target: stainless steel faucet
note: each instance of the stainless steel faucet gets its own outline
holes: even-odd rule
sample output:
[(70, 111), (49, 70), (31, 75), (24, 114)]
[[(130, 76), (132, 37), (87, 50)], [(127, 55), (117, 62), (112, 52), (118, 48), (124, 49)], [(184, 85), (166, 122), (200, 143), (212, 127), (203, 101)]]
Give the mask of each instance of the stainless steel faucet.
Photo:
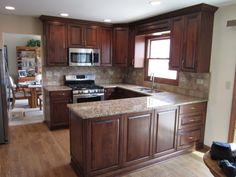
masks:
[(151, 73), (150, 79), (152, 82), (152, 86), (151, 88), (153, 91), (154, 87), (154, 82), (155, 78), (154, 73)]

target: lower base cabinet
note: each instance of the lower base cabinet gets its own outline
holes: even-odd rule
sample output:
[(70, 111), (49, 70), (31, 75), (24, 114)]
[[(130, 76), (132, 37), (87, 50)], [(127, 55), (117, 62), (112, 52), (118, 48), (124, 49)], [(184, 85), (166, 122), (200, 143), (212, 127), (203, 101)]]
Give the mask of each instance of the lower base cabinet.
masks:
[[(118, 176), (132, 170), (161, 161), (161, 160), (173, 157), (190, 151), (195, 144), (203, 144), (204, 124), (190, 125), (190, 129), (182, 128), (179, 118), (181, 114), (185, 114), (185, 110), (183, 113), (183, 108), (177, 106), (173, 106), (168, 108), (160, 110), (154, 110), (136, 113), (125, 114), (116, 116), (103, 117), (88, 119), (84, 119), (80, 117), (72, 112), (70, 112), (70, 137), (71, 159), (71, 164), (78, 175), (83, 177), (102, 176)], [(205, 110), (200, 110), (203, 111), (202, 115), (205, 115)], [(203, 109), (205, 103), (200, 103), (203, 104)], [(185, 119), (187, 115), (184, 115)], [(194, 110), (192, 107), (189, 108)]]
[(59, 128), (64, 127), (68, 127), (69, 125), (69, 109), (67, 108), (67, 104), (71, 103), (72, 101), (71, 91), (48, 91), (44, 89), (44, 96), (45, 104), (44, 102), (45, 117), (45, 121), (48, 126), (50, 130)]
[(124, 153), (124, 166), (129, 165), (137, 163), (148, 160), (151, 156), (152, 133), (153, 127), (152, 128), (153, 122), (153, 113), (152, 111), (150, 112), (139, 113), (131, 114), (127, 115), (124, 119), (124, 149), (123, 147)]
[(154, 141), (153, 145), (154, 155), (156, 157), (162, 156), (176, 151), (177, 141), (177, 123), (178, 109), (177, 107), (173, 107), (173, 108), (163, 111), (157, 111), (155, 112), (156, 116), (155, 115), (154, 130)]

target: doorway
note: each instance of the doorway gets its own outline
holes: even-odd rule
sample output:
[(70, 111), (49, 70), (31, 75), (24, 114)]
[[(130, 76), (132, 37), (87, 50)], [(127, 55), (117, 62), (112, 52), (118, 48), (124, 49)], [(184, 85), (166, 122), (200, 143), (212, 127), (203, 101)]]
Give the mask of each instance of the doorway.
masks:
[(43, 122), (43, 110), (39, 106), (39, 101), (40, 95), (42, 98), (42, 53), (41, 36), (39, 35), (22, 34), (8, 33), (3, 33), (4, 54), (7, 61), (8, 69), (10, 78), (10, 82), (12, 87), (11, 92), (11, 106), (9, 120), (9, 126), (23, 125), (28, 124)]

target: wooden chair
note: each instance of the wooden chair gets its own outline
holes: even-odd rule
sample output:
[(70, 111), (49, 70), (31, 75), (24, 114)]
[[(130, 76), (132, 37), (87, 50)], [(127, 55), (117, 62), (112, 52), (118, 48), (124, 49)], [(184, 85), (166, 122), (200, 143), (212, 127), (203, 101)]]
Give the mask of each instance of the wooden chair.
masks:
[(30, 102), (31, 98), (30, 100), (31, 96), (32, 95), (28, 92), (26, 92), (24, 88), (21, 88), (17, 87), (12, 78), (11, 76), (10, 79), (12, 94), (12, 103), (11, 105), (12, 109), (13, 109), (15, 105), (15, 101), (17, 100), (21, 100), (28, 99), (29, 106), (31, 103), (30, 104), (31, 100)]

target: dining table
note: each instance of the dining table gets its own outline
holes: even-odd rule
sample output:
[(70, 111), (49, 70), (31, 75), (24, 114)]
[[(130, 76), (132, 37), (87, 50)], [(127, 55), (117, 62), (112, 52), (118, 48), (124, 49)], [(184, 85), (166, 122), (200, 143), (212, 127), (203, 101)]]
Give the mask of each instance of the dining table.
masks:
[(28, 82), (20, 82), (18, 83), (18, 87), (23, 88), (28, 88), (30, 92), (31, 95), (30, 100), (30, 107), (32, 108), (36, 108), (38, 106), (37, 102), (38, 102), (37, 98), (38, 100), (37, 94), (37, 90), (41, 90), (42, 88), (42, 84), (35, 82), (30, 81)]

